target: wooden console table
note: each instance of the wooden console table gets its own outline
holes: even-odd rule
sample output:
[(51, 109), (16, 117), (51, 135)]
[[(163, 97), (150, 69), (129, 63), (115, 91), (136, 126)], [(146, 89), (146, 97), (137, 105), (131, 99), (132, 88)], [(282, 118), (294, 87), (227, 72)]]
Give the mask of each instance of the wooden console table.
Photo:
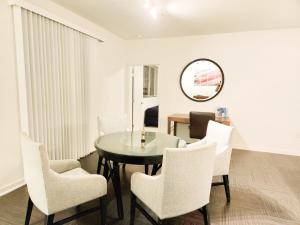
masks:
[[(171, 114), (173, 115), (168, 116), (168, 134), (171, 134), (171, 129), (172, 121), (174, 124), (174, 135), (176, 135), (177, 125), (177, 123), (188, 124), (190, 124), (190, 121), (189, 114)], [(223, 123), (221, 124), (228, 125), (229, 127), (230, 123), (230, 119), (228, 118), (225, 119), (225, 118), (216, 117), (216, 122)]]

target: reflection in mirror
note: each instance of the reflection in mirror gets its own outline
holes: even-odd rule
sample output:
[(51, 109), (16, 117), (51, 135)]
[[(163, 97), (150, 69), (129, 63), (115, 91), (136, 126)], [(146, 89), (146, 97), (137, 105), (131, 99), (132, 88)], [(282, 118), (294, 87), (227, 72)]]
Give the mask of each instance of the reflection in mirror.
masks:
[(223, 86), (224, 82), (224, 75), (222, 70), (220, 66), (215, 62), (211, 60), (207, 59), (197, 59), (188, 64), (183, 70), (181, 75), (180, 82), (181, 88), (183, 92), (186, 96), (192, 100), (201, 102), (202, 101), (207, 101), (215, 97), (221, 90)]
[(146, 65), (144, 66), (143, 83), (143, 96), (144, 98), (149, 97), (156, 97), (157, 95), (157, 82), (158, 66), (154, 65)]
[(135, 65), (130, 67), (130, 78), (129, 99), (130, 105), (129, 103), (128, 113), (131, 119), (131, 125), (132, 129), (137, 130), (142, 130), (144, 126), (146, 131), (157, 131), (159, 123), (159, 113), (158, 88), (158, 77), (159, 65)]

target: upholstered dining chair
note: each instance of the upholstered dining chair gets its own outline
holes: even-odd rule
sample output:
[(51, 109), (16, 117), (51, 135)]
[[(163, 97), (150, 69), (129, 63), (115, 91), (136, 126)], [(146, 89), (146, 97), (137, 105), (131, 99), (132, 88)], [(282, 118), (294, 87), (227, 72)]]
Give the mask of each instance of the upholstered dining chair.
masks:
[[(127, 115), (125, 115), (118, 117), (106, 117), (98, 115), (97, 118), (98, 135), (101, 136), (112, 133), (116, 132), (129, 131), (128, 126)], [(109, 175), (105, 173), (109, 170), (104, 168), (109, 166), (109, 162), (105, 160), (102, 154), (98, 152), (99, 156), (98, 164), (97, 169), (97, 174), (101, 174), (101, 169), (103, 166), (104, 170), (103, 174), (106, 178)], [(125, 167), (125, 164), (122, 165)]]
[[(61, 160), (55, 161), (49, 160), (47, 152), (43, 144), (32, 141), (29, 137), (22, 133), (21, 142), (25, 180), (27, 184), (27, 188), (29, 193), (29, 197), (25, 221), (25, 225), (29, 225), (32, 211), (33, 205), (46, 215), (45, 218), (45, 225), (65, 224), (75, 219), (83, 216), (89, 213), (101, 210), (101, 225), (105, 225), (106, 221), (106, 205), (107, 183), (105, 178), (100, 175), (92, 175), (80, 168), (80, 163), (75, 160)], [(77, 214), (56, 222), (54, 222), (54, 215), (63, 210), (77, 206), (95, 199), (100, 199), (100, 206), (83, 211)]]
[(187, 148), (194, 148), (210, 142), (214, 142), (217, 143), (216, 157), (214, 170), (213, 175), (216, 176), (222, 176), (223, 182), (212, 183), (213, 186), (224, 185), (225, 192), (228, 204), (231, 199), (230, 195), (229, 178), (229, 171), (231, 156), (232, 148), (231, 139), (232, 135), (233, 127), (229, 126), (213, 121), (209, 121), (207, 129), (207, 133), (205, 138), (201, 140), (188, 145)]
[[(130, 225), (134, 225), (135, 213), (136, 208), (140, 210), (150, 221), (153, 224), (165, 224), (166, 219), (186, 214), (195, 210), (199, 210), (203, 214), (205, 225), (210, 224), (209, 219), (208, 208), (211, 186), (214, 163), (215, 157), (216, 145), (212, 143), (206, 145), (198, 146), (194, 148), (167, 148), (164, 153), (163, 158), (162, 171), (160, 175), (155, 176), (151, 176), (141, 173), (133, 173), (131, 180), (131, 202)], [(148, 214), (144, 208), (136, 201), (138, 199), (145, 204), (151, 211), (155, 213), (158, 218), (158, 221)], [(178, 169), (178, 165), (184, 165), (182, 168)]]

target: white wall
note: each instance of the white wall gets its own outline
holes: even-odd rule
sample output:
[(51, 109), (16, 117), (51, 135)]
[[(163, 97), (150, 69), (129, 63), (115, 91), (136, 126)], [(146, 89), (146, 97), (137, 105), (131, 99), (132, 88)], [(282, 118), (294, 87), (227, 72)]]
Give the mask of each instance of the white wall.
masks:
[[(128, 47), (131, 53), (128, 64), (159, 64), (159, 78), (158, 85), (160, 108), (160, 129), (166, 132), (167, 115), (174, 113), (187, 113), (192, 110), (199, 111), (215, 111), (217, 106), (227, 106), (235, 130), (234, 139), (234, 146), (238, 148), (287, 154), (300, 155), (300, 96), (299, 92), (300, 74), (299, 60), (300, 56), (300, 29), (250, 32), (174, 38), (128, 41)], [(185, 97), (180, 89), (179, 80), (181, 72), (185, 65), (196, 58), (209, 58), (218, 62), (225, 72), (225, 84), (221, 93), (211, 101), (200, 103), (194, 102)]]
[(20, 146), (19, 139), (19, 129), (18, 106), (17, 80), (15, 67), (14, 42), (12, 20), (12, 16), (10, 8), (4, 0), (0, 0), (0, 25), (1, 29), (0, 42), (0, 84), (0, 172), (0, 194), (10, 190), (10, 188), (20, 185), (23, 181), (23, 176), (21, 158), (19, 147)]
[(120, 40), (111, 40), (104, 43), (95, 43), (95, 40), (90, 43), (88, 63), (90, 63), (90, 69), (89, 73), (90, 77), (88, 88), (89, 93), (90, 117), (90, 133), (91, 131), (90, 140), (91, 148), (93, 148), (94, 142), (98, 135), (97, 126), (97, 116), (112, 117), (124, 115), (127, 107), (126, 102), (127, 102), (126, 95), (125, 75), (126, 75), (125, 51), (124, 42)]
[[(111, 33), (100, 27), (54, 3), (46, 0), (28, 0), (43, 9), (64, 19), (88, 29), (101, 36), (106, 41), (103, 43), (96, 43), (93, 48), (90, 48), (90, 57), (89, 62), (92, 64), (89, 72), (90, 82), (89, 92), (90, 98), (91, 124), (91, 149), (97, 132), (96, 117), (97, 114), (111, 114), (124, 113), (125, 109), (124, 85), (125, 49), (124, 41)], [(1, 123), (0, 130), (0, 195), (5, 193), (23, 183), (23, 170), (20, 150), (19, 131), (19, 117), (17, 83), (17, 78), (16, 71), (12, 11), (6, 0), (0, 0), (0, 25), (1, 29), (0, 42), (0, 74), (1, 78), (0, 87), (0, 119)]]

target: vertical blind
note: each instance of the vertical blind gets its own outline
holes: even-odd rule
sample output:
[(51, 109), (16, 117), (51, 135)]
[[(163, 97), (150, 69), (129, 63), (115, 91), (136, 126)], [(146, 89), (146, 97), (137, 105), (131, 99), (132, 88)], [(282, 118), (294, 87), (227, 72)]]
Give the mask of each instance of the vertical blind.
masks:
[(84, 34), (71, 28), (22, 8), (22, 20), (24, 51), (26, 86), (26, 95), (28, 108), (29, 134), (34, 140), (45, 144), (51, 159), (61, 159), (72, 158), (77, 159), (88, 154), (90, 152), (88, 148), (88, 117), (87, 95), (86, 56), (86, 43), (88, 37)]

